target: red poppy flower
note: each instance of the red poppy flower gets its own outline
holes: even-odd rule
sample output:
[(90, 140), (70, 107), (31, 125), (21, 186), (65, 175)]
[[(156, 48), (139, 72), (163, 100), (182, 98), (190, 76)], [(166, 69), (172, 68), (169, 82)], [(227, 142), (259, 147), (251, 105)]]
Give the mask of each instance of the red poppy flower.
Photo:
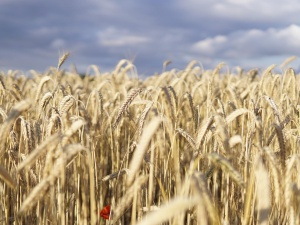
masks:
[(100, 212), (100, 216), (105, 219), (108, 220), (109, 220), (110, 212), (110, 205), (108, 205), (104, 207)]

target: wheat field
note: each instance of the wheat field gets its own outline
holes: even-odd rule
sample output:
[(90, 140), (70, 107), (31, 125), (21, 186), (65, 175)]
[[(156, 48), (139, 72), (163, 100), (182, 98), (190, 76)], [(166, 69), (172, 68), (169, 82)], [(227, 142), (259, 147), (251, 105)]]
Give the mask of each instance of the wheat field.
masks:
[[(129, 60), (121, 60), (110, 73), (103, 73), (95, 66), (89, 67), (86, 75), (82, 76), (77, 73), (62, 70), (61, 66), (67, 58), (67, 53), (59, 59), (58, 66), (42, 74), (35, 71), (25, 75), (19, 71), (0, 72), (0, 224), (134, 224), (143, 225), (168, 224), (173, 225), (300, 224), (300, 154), (300, 119), (299, 76), (289, 66), (290, 58), (280, 66), (282, 73), (274, 73), (275, 64), (263, 70), (254, 69), (247, 71), (241, 69), (232, 71), (222, 63), (212, 70), (205, 70), (194, 60), (182, 70), (174, 69), (168, 70), (166, 62), (161, 73), (142, 79), (138, 78), (135, 66)], [(99, 211), (108, 204), (111, 208), (105, 219)]]

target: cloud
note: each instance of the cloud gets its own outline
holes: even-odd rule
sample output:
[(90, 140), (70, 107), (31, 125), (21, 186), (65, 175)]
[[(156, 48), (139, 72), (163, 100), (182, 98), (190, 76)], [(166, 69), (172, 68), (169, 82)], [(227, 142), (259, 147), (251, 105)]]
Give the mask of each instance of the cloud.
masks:
[(191, 51), (195, 52), (201, 55), (208, 57), (213, 57), (216, 55), (220, 58), (228, 59), (226, 60), (234, 59), (242, 57), (250, 58), (259, 56), (276, 55), (300, 54), (300, 42), (298, 41), (300, 38), (300, 26), (293, 24), (289, 26), (281, 29), (270, 28), (266, 30), (252, 29), (244, 31), (240, 31), (234, 32), (224, 36), (217, 35), (219, 36), (210, 37), (200, 40), (192, 45)]
[(150, 41), (150, 39), (141, 35), (137, 35), (131, 34), (128, 30), (122, 29), (116, 29), (112, 27), (108, 28), (98, 33), (99, 40), (99, 44), (106, 47), (112, 47), (131, 46), (135, 46), (140, 44), (145, 43)]
[[(209, 16), (210, 19), (212, 14), (214, 17), (228, 19), (234, 19), (249, 20), (253, 21), (263, 19), (264, 21), (268, 20), (267, 16), (273, 18), (273, 22), (284, 21), (284, 22), (289, 21), (289, 23), (292, 16), (293, 20), (298, 14), (300, 7), (300, 2), (296, 0), (288, 0), (284, 1), (278, 0), (267, 0), (263, 1), (257, 0), (245, 0), (241, 1), (235, 0), (215, 0), (207, 1), (189, 0), (183, 1), (177, 1), (177, 7), (184, 11), (187, 11), (192, 18), (198, 17), (198, 19), (202, 15)], [(285, 18), (283, 21), (281, 17), (279, 17), (283, 15), (289, 15), (290, 18)]]
[(51, 44), (51, 47), (55, 49), (60, 49), (65, 48), (66, 42), (65, 44), (65, 40), (58, 38), (54, 40), (53, 40)]
[(213, 0), (209, 1), (187, 0), (185, 1), (176, 1), (176, 9), (181, 12), (181, 20), (185, 22), (185, 26), (190, 27), (197, 28), (198, 34), (199, 37), (215, 35), (226, 35), (237, 30), (264, 29), (273, 28), (279, 29), (290, 25), (300, 20), (299, 19), (300, 2), (296, 0), (289, 0), (285, 1), (275, 0), (267, 0), (263, 1), (257, 0), (244, 0), (240, 1), (236, 0)]
[(193, 50), (205, 54), (203, 55), (207, 55), (211, 56), (217, 53), (218, 50), (222, 49), (222, 48), (228, 41), (226, 37), (222, 35), (218, 35), (216, 36), (211, 38), (207, 38), (198, 42), (193, 45)]
[(2, 0), (0, 4), (0, 71), (4, 68), (20, 69), (24, 70), (35, 69), (42, 71), (57, 63), (59, 51), (71, 51), (71, 56), (63, 67), (74, 64), (83, 71), (88, 65), (93, 64), (99, 65), (101, 70), (114, 68), (120, 59), (133, 59), (139, 73), (151, 74), (161, 71), (162, 63), (166, 60), (172, 60), (171, 66), (175, 68), (184, 68), (190, 60), (197, 59), (207, 68), (214, 67), (219, 61), (224, 61), (231, 65), (241, 62), (251, 64), (267, 62), (261, 58), (273, 59), (299, 53), (299, 24), (295, 24), (299, 17), (300, 2), (293, 0), (288, 0), (284, 2), (277, 0), (260, 1), (256, 0), (214, 0), (208, 1), (188, 0), (184, 1), (176, 0), (169, 0), (161, 1), (157, 0), (140, 2), (132, 0), (124, 1), (73, 0), (71, 4), (62, 4), (57, 0), (50, 1), (30, 0)]

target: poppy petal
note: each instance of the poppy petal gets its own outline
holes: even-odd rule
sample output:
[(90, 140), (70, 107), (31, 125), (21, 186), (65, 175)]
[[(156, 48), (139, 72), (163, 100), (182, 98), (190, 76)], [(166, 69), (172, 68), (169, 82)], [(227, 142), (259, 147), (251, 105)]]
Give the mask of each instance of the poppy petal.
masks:
[(110, 211), (110, 205), (108, 205), (104, 207), (100, 212), (100, 216), (105, 219), (108, 220), (109, 219)]

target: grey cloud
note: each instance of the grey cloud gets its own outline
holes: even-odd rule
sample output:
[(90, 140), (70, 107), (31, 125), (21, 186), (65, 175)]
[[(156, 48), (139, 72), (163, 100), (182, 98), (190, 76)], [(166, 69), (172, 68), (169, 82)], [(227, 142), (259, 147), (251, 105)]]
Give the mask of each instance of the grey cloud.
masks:
[[(132, 0), (124, 1), (105, 1), (91, 0), (83, 1), (77, 0), (61, 2), (57, 0), (50, 1), (30, 0), (2, 0), (0, 4), (0, 69), (18, 69), (27, 70), (31, 69), (44, 70), (57, 63), (59, 52), (71, 51), (71, 55), (64, 67), (74, 64), (82, 71), (90, 64), (99, 65), (102, 71), (114, 68), (121, 58), (133, 59), (140, 73), (149, 75), (155, 72), (161, 72), (163, 60), (173, 60), (171, 66), (177, 68), (184, 68), (189, 60), (197, 59), (207, 67), (213, 66), (220, 61), (229, 61), (229, 63), (239, 63), (238, 59), (243, 57), (250, 60), (254, 57), (261, 58), (269, 55), (296, 54), (298, 34), (298, 25), (293, 22), (298, 16), (300, 7), (298, 1), (289, 0), (284, 3), (278, 0), (272, 1), (245, 0), (243, 4), (236, 0), (220, 0), (204, 1), (190, 0), (182, 1), (158, 0), (141, 2)], [(262, 10), (255, 10), (254, 4)]]
[(210, 37), (203, 40), (198, 41), (193, 45), (192, 50), (197, 52), (200, 54), (211, 57), (215, 55), (225, 58), (234, 58), (247, 57), (245, 58), (256, 57), (264, 54), (267, 55), (294, 54), (300, 54), (300, 43), (296, 40), (300, 40), (300, 26), (295, 25), (291, 25), (281, 29), (276, 29), (272, 28), (265, 30), (261, 30), (255, 29), (243, 31), (235, 32), (226, 36), (220, 35), (214, 37)]

